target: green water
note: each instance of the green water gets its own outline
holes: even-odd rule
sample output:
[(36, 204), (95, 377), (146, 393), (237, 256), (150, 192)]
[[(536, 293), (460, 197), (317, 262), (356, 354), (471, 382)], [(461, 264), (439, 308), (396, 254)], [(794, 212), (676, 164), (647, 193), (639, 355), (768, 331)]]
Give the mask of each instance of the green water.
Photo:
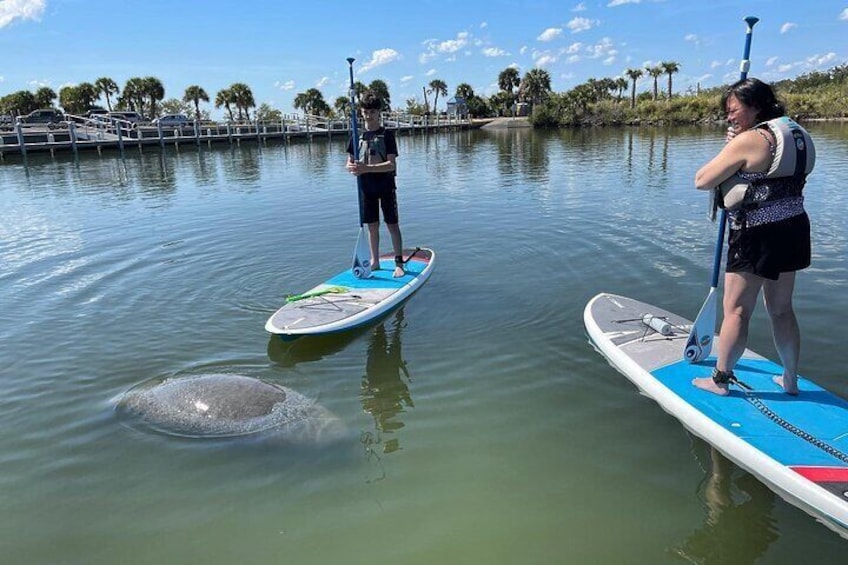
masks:
[[(600, 290), (629, 295), (693, 318), (708, 291), (716, 227), (706, 220), (706, 197), (692, 188), (694, 172), (723, 143), (719, 129), (621, 129), (570, 131), (500, 130), (402, 136), (399, 140), (400, 219), (407, 246), (430, 246), (438, 253), (434, 276), (404, 307), (379, 324), (350, 334), (286, 345), (264, 332), (264, 322), (289, 293), (303, 292), (348, 265), (357, 232), (355, 180), (344, 172), (344, 141), (168, 149), (96, 154), (5, 156), (0, 172), (0, 561), (13, 564), (310, 563), (748, 563), (841, 562), (846, 542), (736, 468), (720, 486), (728, 496), (723, 513), (712, 504), (709, 449), (611, 368), (586, 340), (582, 308)], [(124, 425), (113, 410), (123, 393), (146, 381), (204, 373), (244, 374), (294, 389), (336, 414), (347, 432), (335, 443), (292, 441), (284, 433), (229, 441), (176, 438)], [(796, 304), (803, 334), (802, 373), (847, 398), (848, 380), (839, 362), (848, 296), (848, 159), (848, 126), (810, 125), (820, 160), (808, 183), (807, 204), (814, 228), (814, 262), (798, 281)], [(753, 321), (750, 347), (774, 359), (775, 355), (762, 309)]]

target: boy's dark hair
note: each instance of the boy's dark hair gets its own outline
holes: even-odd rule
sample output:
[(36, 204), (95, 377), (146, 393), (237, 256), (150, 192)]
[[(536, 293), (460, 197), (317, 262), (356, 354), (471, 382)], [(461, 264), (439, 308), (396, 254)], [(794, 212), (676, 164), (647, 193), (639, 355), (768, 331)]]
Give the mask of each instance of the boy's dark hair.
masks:
[(362, 94), (360, 101), (360, 106), (362, 109), (373, 110), (382, 110), (382, 101), (373, 91), (369, 90)]

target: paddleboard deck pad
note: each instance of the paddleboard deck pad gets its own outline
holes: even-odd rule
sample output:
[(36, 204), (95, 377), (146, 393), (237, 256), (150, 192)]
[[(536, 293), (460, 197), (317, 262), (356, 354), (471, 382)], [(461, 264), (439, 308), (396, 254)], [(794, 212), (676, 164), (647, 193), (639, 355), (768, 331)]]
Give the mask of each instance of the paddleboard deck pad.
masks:
[(299, 295), (288, 297), (287, 302), (270, 317), (265, 326), (266, 331), (290, 339), (307, 335), (320, 335), (344, 331), (361, 326), (388, 312), (406, 300), (426, 282), (434, 268), (435, 253), (427, 247), (403, 250), (405, 276), (394, 278), (394, 255), (381, 255), (379, 270), (373, 270), (370, 277), (361, 279), (355, 278), (351, 269), (347, 269), (315, 287)]
[(693, 433), (708, 442), (741, 467), (756, 476), (785, 500), (811, 514), (843, 537), (848, 538), (848, 402), (804, 378), (799, 377), (799, 396), (789, 396), (771, 378), (782, 373), (781, 366), (747, 349), (734, 369), (735, 377), (751, 390), (731, 384), (730, 395), (722, 397), (697, 388), (690, 383), (694, 378), (710, 376), (715, 366), (715, 355), (695, 365), (683, 359), (683, 351), (693, 322), (675, 314), (645, 303), (618, 295), (603, 293), (591, 298), (584, 311), (584, 323), (592, 343), (611, 364)]

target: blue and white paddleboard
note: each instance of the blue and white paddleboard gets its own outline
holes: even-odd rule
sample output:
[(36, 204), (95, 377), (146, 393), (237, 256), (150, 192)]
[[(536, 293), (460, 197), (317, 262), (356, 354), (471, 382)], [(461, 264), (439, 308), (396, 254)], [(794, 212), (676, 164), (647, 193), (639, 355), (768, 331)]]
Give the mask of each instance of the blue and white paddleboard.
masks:
[(299, 295), (288, 297), (286, 303), (269, 318), (265, 326), (266, 331), (290, 339), (307, 335), (320, 335), (349, 330), (366, 324), (386, 313), (402, 303), (423, 285), (429, 277), (434, 266), (435, 253), (427, 247), (403, 250), (405, 276), (394, 278), (394, 255), (384, 255), (380, 257), (380, 269), (371, 271), (368, 278), (356, 278), (351, 269), (347, 269), (315, 287)]
[(709, 376), (715, 365), (714, 355), (695, 365), (683, 359), (683, 349), (693, 322), (654, 306), (618, 295), (602, 293), (591, 299), (584, 311), (584, 322), (591, 341), (613, 366), (693, 433), (708, 442), (741, 467), (754, 475), (787, 501), (812, 515), (842, 536), (848, 538), (848, 402), (804, 378), (799, 378), (799, 396), (789, 396), (771, 379), (783, 373), (780, 366), (748, 350), (734, 368), (735, 377), (752, 388), (748, 391), (732, 385), (730, 395), (723, 397), (698, 389), (691, 384), (692, 378)]

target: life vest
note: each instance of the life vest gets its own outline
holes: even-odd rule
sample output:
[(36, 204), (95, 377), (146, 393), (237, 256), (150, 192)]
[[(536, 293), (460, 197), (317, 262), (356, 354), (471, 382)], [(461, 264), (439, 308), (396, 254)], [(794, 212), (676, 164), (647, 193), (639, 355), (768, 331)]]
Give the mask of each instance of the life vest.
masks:
[(385, 139), (385, 130), (382, 127), (374, 132), (363, 131), (360, 136), (359, 145), (359, 149), (360, 161), (364, 164), (378, 164), (387, 161), (387, 151)]
[(808, 133), (796, 122), (785, 116), (757, 124), (754, 128), (771, 130), (775, 139), (773, 160), (768, 170), (762, 173), (740, 172), (736, 174), (750, 182), (739, 209), (730, 212), (731, 222), (731, 229), (737, 229), (744, 225), (750, 227), (783, 220), (803, 213), (803, 191), (808, 174), (813, 170), (815, 163), (815, 147)]
[(774, 158), (771, 166), (767, 172), (766, 178), (774, 178), (796, 176), (801, 176), (805, 178), (813, 170), (815, 162), (815, 148), (812, 140), (807, 132), (797, 123), (788, 117), (784, 116), (757, 125), (756, 128), (770, 129), (775, 137), (776, 143)]

